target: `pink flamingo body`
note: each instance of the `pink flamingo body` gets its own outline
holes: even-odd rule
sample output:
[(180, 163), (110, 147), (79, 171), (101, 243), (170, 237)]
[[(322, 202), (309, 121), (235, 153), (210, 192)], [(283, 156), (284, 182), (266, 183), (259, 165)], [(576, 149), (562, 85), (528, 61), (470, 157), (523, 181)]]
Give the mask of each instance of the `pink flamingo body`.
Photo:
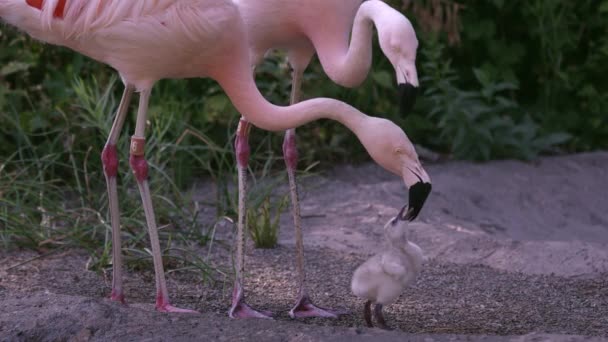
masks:
[[(152, 248), (157, 290), (156, 306), (159, 311), (192, 312), (171, 306), (165, 279), (155, 218), (147, 178), (148, 167), (144, 155), (147, 112), (151, 89), (156, 81), (165, 78), (209, 77), (219, 82), (235, 106), (248, 122), (267, 130), (286, 130), (320, 118), (329, 118), (343, 123), (356, 134), (374, 160), (391, 172), (401, 176), (410, 190), (430, 187), (429, 178), (420, 163), (411, 143), (403, 131), (390, 121), (368, 116), (341, 102), (329, 99), (314, 99), (286, 107), (272, 105), (263, 98), (257, 89), (251, 73), (251, 62), (247, 40), (247, 32), (238, 8), (231, 0), (161, 0), (139, 1), (109, 0), (0, 0), (0, 19), (26, 32), (35, 38), (52, 44), (65, 46), (113, 67), (118, 71), (125, 85), (125, 91), (102, 156), (107, 184), (113, 241), (113, 272), (112, 299), (124, 302), (124, 292), (122, 286), (120, 229), (116, 174), (118, 167), (116, 144), (126, 116), (129, 103), (134, 90), (140, 93), (135, 131), (131, 141), (130, 163), (137, 180), (146, 217)], [(237, 276), (231, 317), (265, 317), (243, 302), (243, 231), (239, 229), (237, 243)], [(423, 204), (411, 205), (411, 216), (415, 217)], [(246, 158), (247, 150), (239, 149), (238, 159)], [(237, 146), (241, 135), (237, 133)]]

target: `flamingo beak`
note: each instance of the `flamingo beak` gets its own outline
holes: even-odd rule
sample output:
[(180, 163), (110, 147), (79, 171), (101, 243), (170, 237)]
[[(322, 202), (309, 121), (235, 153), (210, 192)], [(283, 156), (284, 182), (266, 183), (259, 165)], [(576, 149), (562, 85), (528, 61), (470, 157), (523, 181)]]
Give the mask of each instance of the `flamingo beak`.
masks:
[[(410, 187), (409, 192), (409, 204), (403, 207), (402, 211), (399, 216), (400, 220), (405, 220), (412, 221), (417, 218), (423, 206), (431, 191), (432, 187), (430, 183), (425, 183), (419, 182)], [(407, 212), (405, 209), (407, 206)]]
[(410, 83), (404, 83), (398, 85), (399, 94), (399, 98), (400, 114), (405, 117), (410, 113), (414, 106), (416, 101), (418, 89), (417, 87)]
[(406, 185), (409, 189), (409, 203), (404, 206), (397, 217), (401, 220), (405, 220), (412, 221), (417, 218), (425, 203), (432, 189), (431, 181), (427, 173), (421, 167), (417, 169), (406, 167), (403, 175)]

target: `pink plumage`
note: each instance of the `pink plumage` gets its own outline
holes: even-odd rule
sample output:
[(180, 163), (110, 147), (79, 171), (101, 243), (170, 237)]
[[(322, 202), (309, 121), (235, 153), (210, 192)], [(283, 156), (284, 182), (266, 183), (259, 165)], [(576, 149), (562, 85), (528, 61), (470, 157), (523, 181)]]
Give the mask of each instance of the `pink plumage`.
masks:
[[(64, 14), (65, 4), (66, 0), (60, 0), (53, 12), (53, 16), (56, 18), (63, 18)], [(41, 10), (43, 8), (43, 4), (44, 0), (26, 0), (27, 4), (33, 7)]]

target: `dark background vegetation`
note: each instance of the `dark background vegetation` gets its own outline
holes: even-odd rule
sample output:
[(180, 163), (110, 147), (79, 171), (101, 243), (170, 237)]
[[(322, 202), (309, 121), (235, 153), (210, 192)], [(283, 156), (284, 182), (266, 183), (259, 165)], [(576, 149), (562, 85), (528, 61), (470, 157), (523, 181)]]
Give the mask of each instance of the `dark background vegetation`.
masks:
[[(543, 153), (566, 153), (608, 148), (608, 0), (557, 1), (549, 0), (511, 1), (394, 0), (389, 2), (412, 19), (420, 41), (417, 66), (423, 89), (413, 114), (405, 118), (398, 115), (394, 70), (375, 44), (373, 71), (360, 89), (342, 89), (328, 80), (316, 61), (306, 72), (303, 97), (332, 97), (344, 100), (368, 114), (385, 117), (400, 124), (415, 143), (452, 158), (483, 161), (500, 158), (532, 159)], [(43, 249), (74, 244), (92, 250), (99, 265), (109, 265), (108, 224), (104, 181), (99, 158), (123, 87), (112, 69), (65, 49), (41, 44), (6, 26), (0, 26), (0, 245)], [(233, 181), (232, 135), (239, 116), (215, 82), (203, 79), (186, 81), (164, 80), (155, 87), (149, 113), (148, 156), (153, 167), (151, 180), (161, 226), (165, 227), (163, 238), (204, 245), (216, 223), (200, 224), (198, 204), (190, 200), (189, 188), (195, 177), (212, 177), (219, 192), (207, 201), (217, 207), (217, 216), (234, 215), (234, 194), (226, 184)], [(302, 169), (314, 168), (317, 162), (326, 167), (339, 162), (361, 162), (370, 159), (355, 138), (347, 129), (329, 121), (312, 123), (298, 130)], [(121, 202), (126, 250), (129, 260), (147, 259), (147, 241), (137, 192), (132, 190), (134, 182), (127, 167), (127, 132), (132, 132), (134, 118), (129, 118), (119, 147), (122, 153), (121, 178)], [(281, 134), (254, 131), (252, 135), (254, 184), (259, 183), (281, 167)], [(274, 103), (287, 104), (290, 84), (290, 72), (281, 55), (277, 53), (258, 69), (258, 84), (263, 93)], [(264, 201), (267, 185), (255, 195), (257, 206)], [(202, 267), (191, 259), (188, 267)], [(101, 251), (99, 240), (107, 240)], [(178, 233), (168, 228), (180, 226)], [(165, 243), (168, 249), (176, 244)]]

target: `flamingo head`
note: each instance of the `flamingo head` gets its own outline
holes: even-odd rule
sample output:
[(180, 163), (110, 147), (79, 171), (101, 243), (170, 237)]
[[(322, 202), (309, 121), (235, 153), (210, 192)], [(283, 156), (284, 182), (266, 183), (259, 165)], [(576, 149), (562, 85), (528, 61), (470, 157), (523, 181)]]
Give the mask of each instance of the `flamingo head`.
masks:
[(412, 221), (418, 216), (424, 204), (432, 189), (430, 177), (422, 166), (415, 149), (413, 145), (403, 130), (391, 121), (381, 118), (369, 117), (358, 134), (359, 138), (374, 161), (387, 170), (403, 178), (405, 186), (409, 189), (409, 196), (407, 208), (401, 216), (405, 220)]
[(416, 57), (418, 45), (418, 41), (411, 22), (403, 15), (387, 17), (380, 26), (378, 24), (379, 43), (382, 50), (393, 66), (395, 71), (400, 95), (400, 111), (403, 116), (407, 115), (412, 109), (415, 103), (419, 85), (419, 83), (416, 66)]

